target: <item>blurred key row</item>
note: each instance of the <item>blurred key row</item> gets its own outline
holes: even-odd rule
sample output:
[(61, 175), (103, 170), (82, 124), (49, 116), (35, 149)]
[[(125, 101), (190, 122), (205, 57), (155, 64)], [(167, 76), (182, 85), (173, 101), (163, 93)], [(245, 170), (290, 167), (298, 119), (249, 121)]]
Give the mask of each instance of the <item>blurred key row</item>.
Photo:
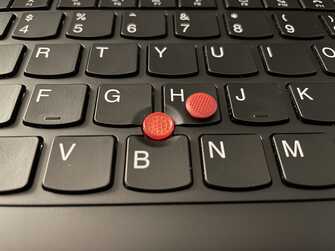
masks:
[[(62, 0), (57, 0), (57, 8), (62, 9), (87, 9), (100, 7), (101, 8), (138, 8), (136, 7), (145, 8), (177, 8), (175, 7), (184, 8), (216, 8), (216, 0), (137, 0)], [(330, 11), (335, 9), (335, 5), (334, 1), (322, 0), (250, 0), (224, 0), (226, 8), (257, 9), (265, 8), (270, 9), (298, 9), (315, 10)], [(18, 10), (33, 9), (31, 10), (40, 9), (49, 9), (53, 0), (2, 0), (0, 7), (0, 9), (13, 9)]]
[(271, 9), (285, 9), (296, 10), (300, 9), (311, 10), (326, 11), (330, 11), (335, 10), (335, 5), (334, 1), (328, 0), (224, 0), (227, 8), (235, 9), (264, 9), (262, 8)]
[[(325, 124), (335, 124), (335, 115), (331, 108), (335, 106), (335, 86), (330, 83), (301, 83), (291, 83), (285, 88), (278, 84), (267, 83), (263, 84), (252, 83), (244, 84), (234, 83), (225, 85), (225, 93), (219, 93), (215, 86), (210, 84), (167, 84), (163, 86), (162, 95), (162, 111), (171, 116), (176, 125), (187, 125), (200, 126), (218, 123), (228, 123), (223, 118), (222, 113), (228, 111), (232, 122), (248, 125), (271, 125), (289, 122), (294, 108), (299, 119), (306, 123)], [(68, 83), (70, 84), (40, 84), (36, 86), (29, 98), (30, 100), (23, 117), (23, 123), (28, 126), (49, 128), (54, 127), (65, 127), (77, 125), (85, 120), (86, 105), (89, 97), (91, 98), (96, 95), (90, 91), (89, 85)], [(153, 97), (155, 92), (150, 84), (104, 84), (99, 86), (95, 104), (94, 118), (89, 119), (102, 126), (141, 126), (145, 117), (153, 111)], [(20, 85), (0, 85), (0, 126), (5, 126), (14, 121), (24, 92), (24, 87)], [(212, 97), (219, 106), (209, 116), (203, 117), (195, 116), (191, 109), (186, 107), (187, 101), (191, 95), (203, 93)], [(290, 107), (292, 102), (295, 107)]]
[[(171, 16), (164, 13), (152, 12), (126, 11), (119, 16), (122, 20), (120, 30), (120, 35), (125, 38), (130, 39), (149, 39), (166, 37), (170, 28), (173, 30), (175, 36), (179, 38), (194, 39), (204, 39), (215, 38), (225, 34), (224, 29), (232, 38), (253, 39), (261, 39), (270, 38), (279, 33), (282, 37), (290, 39), (319, 39), (324, 37), (328, 34), (334, 38), (334, 26), (335, 14), (328, 14), (316, 15), (309, 13), (278, 12), (272, 15), (262, 15), (252, 12), (233, 11), (227, 12), (224, 16), (224, 27), (221, 27), (219, 20), (221, 18), (216, 14), (207, 12), (203, 13), (192, 11), (180, 11)], [(50, 39), (58, 37), (61, 32), (65, 17), (70, 17), (70, 23), (65, 32), (66, 37), (73, 39), (100, 39), (112, 37), (114, 32), (120, 29), (115, 29), (115, 21), (118, 17), (111, 11), (91, 11), (78, 11), (69, 13), (65, 15), (61, 12), (23, 12), (13, 32), (12, 37), (16, 39), (28, 40), (45, 39)], [(0, 37), (4, 38), (12, 23), (16, 16), (10, 13), (0, 13)], [(168, 18), (173, 18), (173, 27), (168, 26)], [(272, 29), (273, 25), (277, 26), (276, 30)]]
[[(176, 8), (213, 9), (217, 7), (216, 0), (55, 0), (58, 9), (86, 9), (103, 8), (107, 9), (136, 8), (145, 8), (154, 9), (161, 8), (165, 9), (170, 8)], [(49, 9), (53, 1), (51, 0), (2, 0), (0, 4), (0, 10), (34, 10)]]
[[(42, 184), (46, 190), (58, 193), (90, 193), (108, 189), (112, 186), (115, 165), (117, 141), (112, 135), (106, 136), (61, 136), (55, 137), (50, 149)], [(273, 173), (270, 172), (263, 146), (264, 139), (257, 135), (234, 135), (215, 134), (200, 136), (201, 164), (204, 183), (210, 188), (229, 191), (254, 190), (271, 186)], [(142, 136), (135, 135), (127, 137), (125, 162), (122, 168), (124, 185), (129, 189), (144, 192), (164, 192), (185, 189), (192, 186), (194, 177), (188, 138), (183, 135), (176, 135), (164, 141), (154, 141)], [(289, 186), (306, 189), (321, 189), (335, 187), (335, 172), (333, 166), (335, 159), (333, 152), (334, 143), (327, 134), (276, 134), (271, 137), (273, 152), (276, 156), (278, 169), (283, 183)], [(0, 159), (1, 163), (0, 178), (0, 193), (16, 192), (29, 188), (33, 180), (34, 173), (37, 167), (38, 158), (43, 146), (43, 138), (35, 137), (0, 137)], [(171, 165), (171, 156), (173, 156), (173, 165)]]

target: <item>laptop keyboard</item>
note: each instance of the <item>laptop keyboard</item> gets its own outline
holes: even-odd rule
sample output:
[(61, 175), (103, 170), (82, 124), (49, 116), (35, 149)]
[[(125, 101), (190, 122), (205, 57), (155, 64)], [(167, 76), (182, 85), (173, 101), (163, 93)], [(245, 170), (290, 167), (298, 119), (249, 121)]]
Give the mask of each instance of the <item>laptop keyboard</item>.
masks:
[(242, 202), (267, 201), (329, 200), (335, 198), (335, 132), (333, 126), (335, 122), (335, 88), (333, 77), (335, 73), (335, 16), (332, 12), (335, 8), (335, 2), (323, 0), (69, 0), (1, 0), (0, 8), (0, 205), (63, 205)]

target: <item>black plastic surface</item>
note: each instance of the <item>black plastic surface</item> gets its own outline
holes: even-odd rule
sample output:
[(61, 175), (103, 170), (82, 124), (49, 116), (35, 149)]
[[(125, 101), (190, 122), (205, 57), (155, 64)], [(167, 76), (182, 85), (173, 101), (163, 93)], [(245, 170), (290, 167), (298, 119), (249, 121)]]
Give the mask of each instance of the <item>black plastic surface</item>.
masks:
[(196, 205), (134, 206), (92, 207), (56, 207), (34, 208), (15, 208), (9, 207), (0, 209), (0, 238), (1, 250), (12, 251), (92, 251), (158, 251), (260, 251), (334, 251), (334, 221), (335, 202), (312, 202), (310, 203), (280, 203)]
[[(316, 75), (304, 78), (285, 78), (270, 76), (265, 72), (257, 46), (269, 42), (297, 43), (297, 41), (281, 39), (273, 23), (271, 23), (275, 36), (269, 39), (259, 40), (237, 40), (228, 37), (224, 28), (222, 1), (218, 0), (219, 11), (213, 10), (204, 12), (217, 13), (222, 35), (219, 39), (184, 41), (173, 36), (173, 10), (163, 12), (168, 14), (168, 37), (160, 42), (191, 43), (198, 46), (197, 52), (200, 72), (197, 76), (174, 80), (151, 77), (146, 74), (146, 47), (150, 41), (140, 41), (140, 70), (138, 76), (121, 79), (101, 79), (85, 76), (85, 64), (87, 60), (90, 46), (97, 41), (79, 41), (84, 47), (79, 73), (72, 78), (46, 80), (23, 77), (23, 73), (34, 46), (41, 41), (20, 41), (9, 38), (1, 41), (0, 44), (21, 43), (27, 45), (28, 49), (16, 78), (0, 80), (1, 84), (24, 84), (27, 89), (15, 123), (0, 130), (0, 136), (39, 136), (43, 138), (44, 146), (40, 157), (32, 187), (24, 193), (0, 196), (0, 205), (60, 205), (56, 207), (0, 207), (0, 249), (5, 251), (18, 250), (72, 250), (99, 250), (128, 251), (184, 250), (275, 251), (292, 250), (296, 251), (334, 250), (334, 219), (335, 203), (327, 199), (335, 198), (335, 189), (315, 190), (306, 190), (287, 187), (282, 184), (270, 139), (272, 133), (312, 133), (325, 132), (331, 139), (335, 139), (335, 132), (333, 126), (314, 125), (306, 124), (298, 120), (292, 105), (289, 111), (290, 123), (274, 126), (257, 127), (234, 124), (230, 119), (224, 89), (227, 83), (260, 83), (275, 82), (284, 87), (288, 82), (332, 82), (335, 78), (324, 75), (316, 58), (311, 51), (310, 58), (318, 71)], [(195, 127), (178, 127), (176, 133), (187, 135), (190, 141), (192, 166), (194, 181), (192, 187), (183, 191), (160, 194), (143, 193), (126, 190), (123, 183), (126, 145), (128, 135), (141, 135), (141, 128), (112, 128), (95, 125), (93, 121), (94, 106), (99, 85), (105, 83), (117, 84), (128, 83), (148, 83), (154, 87), (154, 105), (156, 112), (162, 109), (162, 86), (167, 83), (209, 83), (217, 86), (220, 96), (222, 122), (211, 126)], [(62, 195), (44, 191), (42, 187), (42, 182), (53, 137), (60, 135), (114, 135), (117, 140), (117, 154), (112, 188), (108, 191), (87, 195)], [(254, 133), (262, 136), (273, 185), (265, 189), (249, 192), (228, 192), (212, 190), (205, 187), (202, 177), (199, 142), (199, 137), (204, 134), (238, 134), (241, 133)], [(83, 83), (90, 86), (88, 108), (83, 125), (62, 129), (44, 129), (28, 127), (21, 123), (35, 84), (59, 84)], [(242, 43), (252, 48), (252, 56), (259, 70), (259, 74), (246, 78), (222, 78), (210, 76), (206, 73), (202, 46), (214, 42)], [(161, 203), (179, 203), (233, 201), (275, 201), (320, 200), (328, 200), (322, 202), (243, 203), (237, 204), (185, 205), (161, 205)], [(113, 38), (99, 40), (99, 42), (117, 42), (124, 43), (135, 42), (120, 37), (121, 11), (114, 11), (118, 15), (115, 22), (115, 32)], [(70, 12), (66, 11), (66, 16), (59, 40), (43, 40), (43, 43), (78, 43), (64, 36), (70, 24)], [(332, 41), (325, 31), (325, 39), (298, 42), (310, 47), (318, 41)], [(157, 205), (135, 206), (105, 206), (109, 204), (146, 204), (158, 203)], [(63, 205), (81, 205), (106, 205), (102, 207), (63, 207)], [(269, 16), (277, 11), (264, 11), (258, 10), (254, 13)], [(10, 35), (18, 22), (18, 17), (10, 30)], [(310, 12), (313, 16), (319, 13)], [(54, 10), (57, 1), (53, 3)]]

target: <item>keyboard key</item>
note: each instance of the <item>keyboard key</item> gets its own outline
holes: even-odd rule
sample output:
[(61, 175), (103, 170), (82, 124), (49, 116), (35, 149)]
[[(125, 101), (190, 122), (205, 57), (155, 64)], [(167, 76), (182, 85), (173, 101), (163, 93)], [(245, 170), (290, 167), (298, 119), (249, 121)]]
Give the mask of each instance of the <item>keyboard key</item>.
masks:
[[(184, 136), (176, 136), (164, 141), (153, 141), (141, 136), (130, 136), (127, 141), (127, 148), (125, 178), (125, 184), (127, 188), (140, 191), (164, 192), (167, 191), (183, 189), (191, 185), (192, 182), (190, 156), (189, 158), (188, 139)], [(173, 156), (173, 165), (171, 165), (171, 156)]]
[(21, 98), (23, 91), (23, 87), (20, 85), (1, 85), (0, 88), (0, 126), (3, 126), (7, 125), (13, 121), (15, 117), (17, 108), (18, 108), (19, 100)]
[(79, 44), (40, 44), (36, 45), (31, 56), (25, 71), (25, 75), (30, 77), (49, 78), (65, 77), (77, 73), (79, 58), (81, 47)]
[(233, 9), (256, 9), (263, 8), (263, 5), (261, 0), (225, 0), (225, 2), (226, 8)]
[(35, 88), (30, 100), (27, 110), (24, 117), (24, 124), (31, 126), (42, 127), (60, 127), (71, 126), (79, 123), (83, 120), (85, 101), (87, 95), (88, 89), (87, 85), (73, 84), (38, 84)]
[(299, 118), (308, 123), (319, 123), (329, 124), (335, 122), (335, 116), (334, 112), (333, 107), (335, 107), (335, 86), (331, 83), (295, 83), (289, 85), (289, 89), (295, 105), (297, 114), (298, 114)]
[(15, 18), (15, 15), (14, 15), (10, 13), (0, 13), (0, 39), (4, 39), (8, 32), (8, 31), (10, 28), (10, 26)]
[(122, 25), (121, 34), (123, 37), (140, 39), (147, 38), (156, 38), (165, 36), (167, 32), (166, 27), (166, 16), (162, 13), (149, 13), (129, 12), (125, 12), (122, 17)]
[(14, 0), (11, 5), (11, 9), (47, 9), (50, 7), (51, 1), (52, 0)]
[(335, 37), (335, 15), (329, 14), (325, 15), (320, 15), (321, 19), (326, 27), (330, 36), (333, 37)]
[(192, 84), (194, 85), (186, 84), (168, 84), (163, 87), (164, 111), (173, 118), (176, 125), (204, 125), (218, 123), (220, 120), (220, 113), (219, 108), (210, 118), (204, 119), (200, 119), (192, 118), (188, 112), (186, 108), (186, 104), (187, 100), (192, 94), (199, 93), (205, 93), (211, 96), (217, 100), (217, 96), (216, 89), (214, 85), (204, 84)]
[(141, 125), (145, 116), (153, 111), (152, 104), (152, 86), (145, 84), (121, 84), (117, 85), (113, 84), (103, 84), (99, 88), (95, 111), (94, 120), (97, 124), (108, 126), (137, 126)]
[(333, 154), (334, 144), (332, 140), (329, 136), (322, 134), (278, 134), (273, 137), (273, 141), (276, 152), (283, 181), (287, 184), (305, 188), (324, 188), (335, 185), (335, 172), (333, 164), (335, 160), (334, 153)]
[(137, 44), (94, 44), (91, 48), (87, 65), (86, 72), (89, 75), (101, 77), (117, 77), (133, 75), (138, 72), (138, 56), (139, 52)]
[[(176, 8), (176, 0), (139, 0), (139, 7), (142, 8), (165, 8)], [(145, 13), (148, 14), (150, 13)]]
[(54, 12), (42, 12), (38, 13), (30, 12), (25, 12), (21, 17), (19, 23), (16, 28), (13, 34), (13, 38), (20, 39), (48, 39), (53, 38), (57, 36), (59, 32), (60, 25), (62, 21), (63, 14)]
[(193, 75), (198, 72), (198, 67), (196, 54), (196, 50), (194, 46), (189, 44), (166, 44), (160, 43), (158, 44), (153, 44), (149, 45), (148, 52), (148, 72), (153, 75), (156, 75), (170, 77), (175, 77)]
[(216, 0), (178, 0), (178, 7), (181, 8), (186, 8), (209, 9), (213, 9), (217, 7), (216, 2)]
[(309, 39), (322, 38), (324, 33), (319, 24), (319, 20), (314, 16), (309, 13), (294, 13), (287, 12), (283, 13), (274, 15), (277, 27), (279, 30), (282, 36), (289, 38), (302, 39)]
[(259, 124), (268, 124), (283, 123), (289, 121), (288, 110), (289, 100), (284, 89), (283, 89), (278, 85), (266, 83), (267, 84), (240, 84), (235, 83), (227, 85), (227, 94), (231, 111), (231, 117), (234, 121), (242, 123)]
[(248, 76), (257, 73), (258, 71), (249, 49), (246, 45), (224, 44), (220, 44), (215, 44), (205, 45), (205, 56), (207, 65), (207, 69), (209, 73), (214, 75), (231, 76)]
[(59, 0), (57, 7), (59, 9), (83, 9), (94, 8), (96, 5), (97, 0)]
[(260, 188), (270, 184), (271, 183), (271, 179), (264, 154), (261, 138), (255, 135), (206, 135), (201, 137), (201, 149), (205, 183), (210, 187), (221, 189), (243, 189), (243, 190)]
[(18, 68), (21, 63), (21, 59), (23, 55), (26, 48), (24, 45), (16, 44), (13, 44), (9, 45), (0, 45), (0, 59), (1, 57), (0, 66), (0, 77), (5, 78), (3, 77), (8, 77), (12, 76), (17, 72)]
[(299, 0), (263, 0), (264, 2), (265, 8), (272, 9), (300, 9), (302, 8), (298, 1)]
[(272, 37), (273, 33), (269, 24), (268, 18), (264, 15), (260, 15), (256, 13), (250, 12), (230, 12), (225, 15), (225, 20), (228, 33), (230, 36), (240, 38), (249, 38), (253, 39), (258, 38), (265, 38)]
[(9, 8), (10, 4), (12, 1), (13, 0), (4, 0), (0, 1), (0, 10), (7, 10)]
[(329, 74), (335, 74), (335, 45), (330, 43), (319, 43), (313, 46), (316, 53), (324, 71)]
[(207, 38), (218, 37), (220, 34), (220, 32), (216, 15), (204, 13), (191, 13), (181, 12), (175, 15), (175, 36), (183, 38)]
[(99, 11), (79, 12), (74, 12), (72, 15), (71, 23), (69, 28), (67, 32), (66, 31), (66, 36), (70, 38), (81, 39), (89, 39), (104, 38), (112, 36), (113, 30), (114, 18), (114, 14), (108, 11), (103, 11)]
[(269, 73), (277, 75), (290, 76), (298, 76), (311, 75), (315, 73), (315, 68), (311, 60), (309, 48), (306, 47), (300, 44), (283, 44), (272, 44), (264, 45), (260, 46), (261, 53), (264, 61), (266, 69)]
[(27, 188), (31, 185), (33, 177), (34, 170), (36, 167), (36, 162), (41, 145), (41, 140), (37, 137), (0, 137), (0, 160), (1, 164), (0, 175), (0, 193), (18, 192), (23, 190)]
[(112, 180), (112, 168), (114, 157), (113, 155), (116, 143), (112, 136), (87, 136), (83, 137), (79, 136), (75, 137), (67, 136), (61, 136), (54, 139), (47, 165), (47, 170), (43, 182), (43, 187), (48, 190), (61, 193), (81, 193), (96, 192), (110, 187)]
[(310, 10), (324, 10), (326, 11), (335, 10), (335, 5), (333, 1), (325, 0), (301, 0), (301, 1), (303, 8)]
[(99, 5), (100, 8), (136, 8), (137, 6), (137, 0), (100, 0)]

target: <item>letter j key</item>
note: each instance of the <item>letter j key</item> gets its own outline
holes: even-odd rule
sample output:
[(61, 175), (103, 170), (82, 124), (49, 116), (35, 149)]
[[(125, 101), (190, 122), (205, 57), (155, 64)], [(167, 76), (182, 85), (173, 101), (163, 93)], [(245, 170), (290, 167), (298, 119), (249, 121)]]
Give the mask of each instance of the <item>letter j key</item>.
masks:
[(264, 124), (284, 123), (289, 120), (288, 112), (289, 106), (289, 99), (285, 89), (277, 84), (249, 84), (242, 84), (234, 83), (232, 84), (228, 84), (226, 88), (230, 107), (232, 120), (233, 120), (239, 123)]

